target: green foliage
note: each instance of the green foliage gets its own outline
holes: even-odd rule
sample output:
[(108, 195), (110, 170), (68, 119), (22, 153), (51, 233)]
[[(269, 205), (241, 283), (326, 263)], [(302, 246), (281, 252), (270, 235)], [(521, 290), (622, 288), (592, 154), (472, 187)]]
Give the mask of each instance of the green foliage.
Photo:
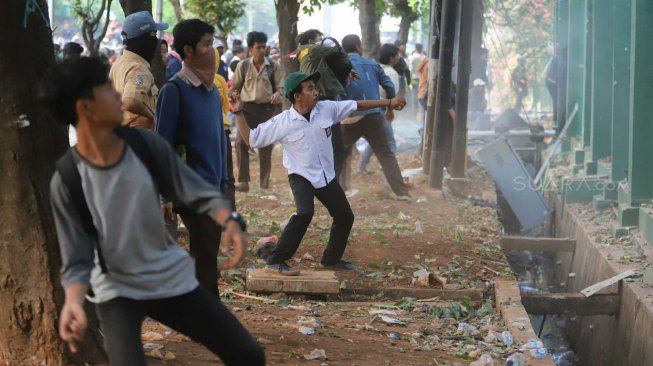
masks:
[(554, 8), (555, 0), (486, 0), (485, 22), (486, 26), (485, 43), (489, 46), (491, 61), (500, 72), (494, 76), (495, 89), (501, 92), (499, 96), (504, 106), (509, 105), (514, 99), (510, 85), (510, 74), (517, 64), (517, 59), (523, 56), (526, 60), (526, 73), (529, 77), (528, 83), (534, 103), (538, 101), (543, 82), (540, 76), (553, 52), (554, 20)]
[(220, 32), (226, 35), (236, 29), (239, 20), (245, 13), (245, 4), (244, 0), (222, 0), (218, 1), (212, 0), (185, 0), (184, 5), (186, 11), (212, 25), (217, 26)]
[(327, 3), (332, 5), (344, 2), (346, 0), (299, 0), (299, 3), (303, 12), (304, 13), (309, 15), (313, 14), (315, 10), (320, 10), (323, 4)]

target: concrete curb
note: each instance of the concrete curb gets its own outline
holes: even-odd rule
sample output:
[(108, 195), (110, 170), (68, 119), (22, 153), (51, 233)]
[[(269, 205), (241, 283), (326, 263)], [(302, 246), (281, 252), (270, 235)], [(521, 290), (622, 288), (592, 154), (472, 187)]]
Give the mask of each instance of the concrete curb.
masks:
[[(515, 344), (525, 344), (531, 339), (539, 339), (533, 329), (526, 311), (521, 303), (520, 291), (516, 281), (504, 278), (495, 280), (495, 296), (497, 309), (506, 325), (508, 330), (512, 334)], [(553, 366), (554, 364), (549, 353), (544, 359), (537, 359), (531, 356), (529, 352), (523, 352), (524, 355), (528, 361), (528, 365), (533, 366)]]

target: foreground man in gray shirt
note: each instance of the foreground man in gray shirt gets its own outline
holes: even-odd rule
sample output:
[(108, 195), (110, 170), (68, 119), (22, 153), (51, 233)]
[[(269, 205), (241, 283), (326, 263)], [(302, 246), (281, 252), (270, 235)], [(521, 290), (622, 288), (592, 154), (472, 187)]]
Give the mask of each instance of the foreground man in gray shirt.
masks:
[(245, 241), (238, 216), (233, 214), (228, 200), (215, 190), (178, 159), (170, 145), (156, 135), (144, 130), (138, 131), (160, 168), (155, 178), (133, 148), (118, 133), (122, 118), (121, 98), (108, 79), (107, 70), (98, 58), (83, 58), (60, 65), (54, 77), (52, 99), (53, 111), (61, 122), (71, 122), (77, 128), (78, 142), (71, 152), (95, 230), (90, 234), (67, 183), (60, 170), (55, 173), (51, 181), (51, 199), (62, 258), (62, 282), (65, 289), (65, 301), (60, 320), (60, 334), (74, 352), (86, 329), (87, 321), (83, 305), (89, 288), (93, 290), (91, 301), (95, 303), (111, 365), (146, 365), (140, 337), (142, 321), (148, 316), (200, 342), (229, 365), (265, 365), (265, 356), (261, 347), (218, 298), (199, 285), (196, 279), (193, 260), (167, 233), (160, 207), (158, 187), (166, 186), (173, 202), (197, 213), (210, 215), (220, 225), (226, 228), (225, 241), (234, 245), (234, 255), (223, 268), (236, 266), (243, 255)]

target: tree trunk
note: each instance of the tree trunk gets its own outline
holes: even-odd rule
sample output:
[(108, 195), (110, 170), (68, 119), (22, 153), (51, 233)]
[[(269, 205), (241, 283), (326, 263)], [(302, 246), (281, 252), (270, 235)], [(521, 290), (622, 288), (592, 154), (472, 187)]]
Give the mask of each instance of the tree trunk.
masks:
[(361, 39), (363, 51), (363, 56), (369, 58), (377, 59), (380, 46), (380, 32), (379, 27), (381, 19), (381, 15), (378, 14), (376, 7), (376, 0), (357, 0), (359, 11), (359, 20), (361, 31), (362, 39)]
[(471, 81), (477, 78), (481, 78), (485, 79), (487, 72), (487, 61), (482, 61), (482, 46), (484, 22), (484, 5), (482, 0), (472, 0), (476, 1), (472, 31), (472, 46), (471, 51), (472, 73)]
[(147, 11), (152, 13), (152, 0), (119, 0), (122, 8), (124, 12), (125, 16), (127, 16), (133, 13), (141, 11)]
[(397, 34), (397, 39), (401, 40), (405, 42), (408, 40), (409, 32), (410, 32), (410, 28), (415, 19), (411, 15), (405, 14), (401, 17), (399, 30)]
[[(11, 57), (0, 57), (0, 75), (3, 87), (0, 91), (0, 174), (0, 273), (0, 365), (61, 365), (104, 362), (97, 332), (89, 331), (81, 353), (73, 357), (65, 350), (64, 343), (58, 336), (58, 316), (64, 300), (59, 274), (61, 260), (49, 203), (49, 181), (53, 172), (54, 162), (68, 147), (66, 130), (37, 107), (37, 84), (48, 76), (54, 64), (53, 47), (50, 32), (38, 11), (29, 14), (26, 30), (22, 23), (22, 15), (25, 9), (23, 1), (8, 1), (0, 14), (0, 48), (14, 50)], [(47, 17), (47, 3), (39, 0), (38, 4)], [(13, 47), (17, 44), (30, 45), (30, 47)]]
[[(276, 0), (275, 4), (276, 10), (276, 17), (279, 30), (279, 44), (282, 56), (284, 56), (294, 51), (297, 47), (296, 38), (298, 34), (297, 26), (299, 10), (300, 10), (300, 0)], [(294, 60), (286, 57), (282, 57), (281, 63), (287, 76), (287, 74), (298, 70), (299, 64)]]
[(184, 16), (180, 0), (170, 0), (170, 2), (172, 5), (174, 9), (176, 21), (179, 22), (182, 20), (183, 20)]

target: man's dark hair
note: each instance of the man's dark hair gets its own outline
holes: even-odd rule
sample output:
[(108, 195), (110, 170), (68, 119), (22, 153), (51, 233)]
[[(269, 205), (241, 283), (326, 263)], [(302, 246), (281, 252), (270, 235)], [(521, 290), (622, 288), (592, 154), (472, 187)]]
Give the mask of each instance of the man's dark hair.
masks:
[(398, 39), (396, 41), (395, 39), (394, 45), (398, 47), (402, 45), (406, 45), (406, 42), (404, 40)]
[(232, 54), (235, 55), (240, 53), (245, 52), (245, 51), (244, 47), (240, 46), (234, 46), (232, 50)]
[(318, 36), (323, 36), (322, 32), (316, 29), (311, 29), (302, 33), (297, 36), (296, 40), (299, 45), (304, 45), (310, 43), (308, 42)]
[(242, 46), (242, 40), (238, 39), (234, 39), (232, 42), (232, 48), (235, 48), (237, 46)]
[(80, 55), (83, 53), (84, 49), (81, 45), (75, 42), (69, 42), (64, 45), (63, 50), (64, 55), (69, 54), (73, 54)]
[(358, 35), (353, 34), (352, 34), (345, 36), (342, 40), (342, 46), (343, 50), (347, 53), (350, 53), (357, 52), (357, 47), (362, 45), (361, 44), (361, 40)]
[(230, 64), (229, 67), (232, 72), (235, 72), (238, 64), (241, 61), (237, 60), (233, 60)]
[(85, 99), (92, 100), (94, 97), (93, 92), (93, 88), (97, 86), (101, 86), (109, 82), (108, 75), (109, 67), (98, 58), (83, 57), (69, 60), (63, 62), (56, 67), (52, 76), (42, 87), (40, 95), (40, 100), (43, 105), (48, 108), (57, 122), (64, 124), (70, 124), (75, 126), (77, 122), (76, 103), (79, 99)]
[(421, 54), (423, 51), (423, 45), (420, 43), (416, 43), (415, 46), (415, 50)]
[(388, 44), (383, 44), (380, 49), (379, 54), (379, 62), (382, 64), (388, 65), (390, 61), (390, 58), (398, 54), (399, 53), (399, 49), (396, 45)]
[(168, 42), (164, 39), (161, 39), (161, 44), (165, 44), (167, 48), (169, 46)]
[(268, 39), (267, 35), (265, 33), (256, 31), (252, 31), (247, 34), (247, 44), (249, 48), (251, 48), (257, 43), (261, 43), (266, 44)]
[(214, 27), (198, 19), (191, 19), (189, 20), (182, 20), (174, 27), (173, 32), (174, 41), (173, 46), (177, 53), (178, 53), (182, 60), (185, 59), (184, 47), (188, 45), (194, 49), (205, 34), (210, 34), (212, 35), (216, 32)]

